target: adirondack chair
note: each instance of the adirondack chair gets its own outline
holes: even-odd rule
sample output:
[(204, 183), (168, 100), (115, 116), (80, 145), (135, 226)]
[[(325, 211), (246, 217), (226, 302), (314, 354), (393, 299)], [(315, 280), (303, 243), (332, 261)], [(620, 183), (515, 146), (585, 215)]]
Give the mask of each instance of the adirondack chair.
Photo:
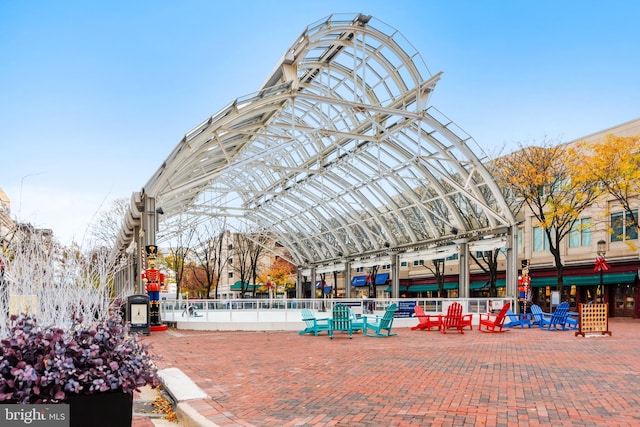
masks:
[(309, 333), (313, 333), (315, 336), (319, 336), (319, 332), (325, 331), (329, 332), (330, 328), (329, 319), (317, 319), (311, 311), (311, 310), (305, 308), (301, 310), (302, 320), (306, 323), (306, 328), (298, 333), (302, 335)]
[(338, 302), (333, 308), (332, 313), (332, 317), (329, 321), (329, 330), (328, 332), (330, 339), (333, 339), (334, 332), (346, 332), (349, 334), (349, 338), (351, 339), (354, 331), (358, 331), (353, 324), (353, 313), (347, 305)]
[(419, 322), (418, 325), (411, 327), (412, 330), (425, 330), (425, 329), (430, 331), (433, 326), (439, 329), (441, 322), (442, 315), (438, 314), (426, 314), (421, 306), (417, 305), (414, 308), (415, 315)]
[(542, 316), (541, 319), (540, 328), (549, 330), (553, 329), (556, 330), (560, 329), (565, 330), (567, 329), (567, 318), (569, 307), (568, 302), (564, 301), (558, 305), (554, 311), (549, 318)]
[[(397, 303), (392, 303), (387, 309), (382, 317), (378, 316), (372, 317), (368, 316), (364, 316), (364, 333), (366, 336), (377, 337), (386, 337), (396, 335), (391, 333), (392, 326), (395, 312), (397, 311)], [(369, 333), (367, 329), (371, 329), (374, 333)], [(382, 332), (386, 330), (386, 334)]]
[(532, 315), (530, 314), (515, 314), (510, 308), (506, 313), (507, 318), (505, 320), (506, 323), (504, 325), (505, 328), (509, 328), (519, 326), (522, 330), (526, 325), (530, 328), (533, 326), (531, 321)]
[(542, 327), (543, 324), (548, 323), (551, 317), (551, 314), (546, 312), (542, 311), (541, 307), (535, 304), (531, 305), (531, 311), (533, 318), (533, 325), (538, 325), (536, 326)]
[(352, 322), (352, 329), (355, 331), (360, 331), (364, 329), (364, 320), (360, 317), (359, 319), (356, 315), (353, 310), (349, 307), (349, 311)]
[(567, 314), (566, 321), (566, 325), (571, 329), (578, 329), (579, 327), (579, 318), (573, 317), (578, 314), (569, 312)]
[(506, 315), (507, 319), (505, 319), (505, 322), (508, 318), (508, 323), (505, 323), (503, 327), (507, 327), (522, 326), (522, 322), (519, 316), (509, 309), (508, 311), (507, 309)]
[(509, 331), (509, 329), (503, 329), (505, 320), (507, 316), (507, 312), (510, 308), (510, 302), (506, 302), (500, 311), (497, 315), (492, 313), (480, 314), (479, 329), (482, 332), (494, 333), (503, 332)]
[(472, 329), (472, 315), (468, 314), (462, 315), (462, 305), (457, 302), (453, 302), (448, 308), (447, 314), (442, 316), (439, 329), (441, 333), (446, 333), (447, 330), (453, 328), (457, 329), (459, 333), (464, 334), (463, 328), (467, 326)]

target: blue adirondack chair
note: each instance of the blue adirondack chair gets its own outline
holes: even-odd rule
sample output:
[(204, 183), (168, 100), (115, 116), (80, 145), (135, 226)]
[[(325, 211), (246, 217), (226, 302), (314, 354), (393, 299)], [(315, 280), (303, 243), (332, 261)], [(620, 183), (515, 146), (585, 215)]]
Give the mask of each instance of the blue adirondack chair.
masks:
[[(377, 337), (386, 337), (396, 335), (391, 333), (392, 326), (395, 312), (397, 311), (397, 303), (392, 303), (387, 309), (382, 317), (378, 316), (372, 317), (368, 316), (364, 316), (364, 333), (366, 336)], [(367, 329), (371, 329), (374, 333), (369, 333)], [(386, 330), (386, 333), (382, 332)]]
[(557, 329), (566, 330), (567, 328), (567, 314), (569, 309), (569, 305), (566, 301), (559, 304), (556, 308), (553, 313), (544, 313), (536, 304), (531, 307), (532, 314), (535, 316), (535, 321), (538, 322), (541, 329), (554, 330), (559, 330)]
[(314, 314), (310, 310), (305, 308), (301, 310), (302, 320), (306, 323), (306, 328), (298, 333), (301, 335), (311, 333), (318, 337), (319, 332), (325, 331), (329, 332), (330, 330), (329, 319), (317, 319)]
[(507, 318), (508, 317), (509, 321), (504, 323), (504, 327), (508, 327), (509, 328), (517, 326), (522, 326), (522, 323), (519, 316), (509, 309), (506, 314)]
[(567, 313), (566, 322), (567, 327), (569, 327), (571, 329), (578, 329), (579, 325), (579, 319)]
[(532, 324), (540, 327), (540, 328), (544, 327), (541, 325), (547, 324), (551, 318), (551, 314), (542, 311), (541, 307), (535, 304), (531, 305), (531, 313), (533, 317), (533, 321)]
[(532, 321), (532, 315), (523, 313), (519, 314), (514, 313), (510, 308), (506, 313), (506, 315), (509, 321), (504, 323), (504, 327), (508, 328), (512, 328), (518, 326), (522, 329), (527, 325), (530, 329), (534, 323)]
[(332, 313), (332, 317), (329, 321), (329, 336), (332, 340), (334, 332), (348, 332), (350, 340), (354, 333), (363, 328), (354, 323), (355, 316), (349, 307), (342, 303), (338, 303), (333, 308)]

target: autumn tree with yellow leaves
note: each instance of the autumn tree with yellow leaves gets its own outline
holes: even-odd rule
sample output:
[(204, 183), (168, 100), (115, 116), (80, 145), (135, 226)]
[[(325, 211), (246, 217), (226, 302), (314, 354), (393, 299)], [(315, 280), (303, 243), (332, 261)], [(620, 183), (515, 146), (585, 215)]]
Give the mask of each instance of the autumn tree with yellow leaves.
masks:
[(560, 248), (560, 243), (571, 231), (580, 214), (593, 203), (599, 194), (599, 186), (593, 176), (582, 173), (585, 167), (586, 156), (579, 150), (545, 140), (541, 145), (521, 146), (513, 153), (495, 160), (495, 178), (509, 197), (522, 203), (534, 218), (533, 226), (541, 228), (549, 246), (549, 251), (553, 256), (557, 272), (558, 290), (562, 293), (563, 283), (563, 265)]
[(295, 266), (289, 262), (283, 257), (277, 257), (274, 261), (270, 268), (265, 269), (258, 277), (258, 281), (264, 284), (260, 290), (263, 292), (268, 292), (267, 284), (272, 287), (273, 293), (275, 295), (279, 293), (286, 293), (288, 289), (295, 287), (295, 281), (294, 276), (297, 270)]
[(579, 176), (584, 180), (596, 181), (600, 183), (602, 191), (617, 200), (626, 212), (625, 218), (631, 223), (626, 225), (638, 227), (638, 218), (634, 214), (640, 195), (640, 135), (628, 137), (617, 137), (613, 135), (608, 135), (603, 142), (592, 144), (583, 143), (579, 144), (580, 150), (585, 153), (584, 160), (586, 165), (578, 171)]

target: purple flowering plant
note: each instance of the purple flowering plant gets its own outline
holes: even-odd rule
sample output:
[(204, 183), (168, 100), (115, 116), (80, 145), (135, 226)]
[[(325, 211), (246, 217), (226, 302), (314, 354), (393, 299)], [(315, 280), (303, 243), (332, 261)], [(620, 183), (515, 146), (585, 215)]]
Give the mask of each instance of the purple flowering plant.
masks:
[(121, 318), (115, 316), (87, 325), (82, 324), (82, 319), (73, 319), (73, 325), (68, 332), (56, 327), (40, 328), (33, 316), (24, 315), (12, 316), (9, 336), (0, 341), (0, 402), (29, 404), (65, 402), (70, 394), (91, 394), (109, 392), (120, 392), (131, 393), (143, 386), (150, 385), (154, 387), (158, 385), (157, 369), (149, 352), (149, 346), (140, 342), (137, 335), (129, 334), (128, 326), (122, 323)]

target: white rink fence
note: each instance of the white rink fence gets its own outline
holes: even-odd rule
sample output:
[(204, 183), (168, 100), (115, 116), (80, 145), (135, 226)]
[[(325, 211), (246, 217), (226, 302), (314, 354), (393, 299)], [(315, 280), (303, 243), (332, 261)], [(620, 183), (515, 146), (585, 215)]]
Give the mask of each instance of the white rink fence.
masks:
[(184, 299), (178, 300), (166, 299), (160, 300), (160, 311), (161, 321), (177, 329), (198, 330), (244, 330), (253, 331), (276, 330), (300, 330), (304, 329), (301, 313), (302, 308), (309, 308), (317, 318), (329, 318), (334, 305), (340, 303), (349, 305), (357, 316), (368, 316), (383, 315), (387, 307), (394, 302), (398, 304), (399, 309), (394, 320), (394, 327), (413, 327), (419, 322), (413, 311), (413, 305), (420, 305), (427, 314), (446, 314), (449, 305), (456, 301), (463, 306), (463, 314), (472, 314), (474, 328), (478, 325), (480, 314), (498, 311), (506, 302), (510, 302), (513, 308), (517, 307), (517, 301), (513, 298), (503, 298), (452, 298), (448, 299), (436, 298), (368, 299), (238, 299), (224, 300), (202, 299)]

